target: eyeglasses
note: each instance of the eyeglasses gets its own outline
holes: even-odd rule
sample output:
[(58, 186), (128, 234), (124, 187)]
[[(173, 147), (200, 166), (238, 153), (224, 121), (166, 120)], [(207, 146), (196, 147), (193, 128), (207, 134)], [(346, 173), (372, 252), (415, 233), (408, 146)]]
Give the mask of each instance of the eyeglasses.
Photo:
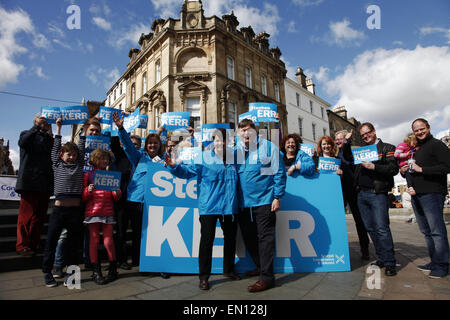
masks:
[(364, 133), (361, 133), (361, 137), (364, 138), (368, 135), (372, 133), (374, 131), (372, 130), (368, 131)]

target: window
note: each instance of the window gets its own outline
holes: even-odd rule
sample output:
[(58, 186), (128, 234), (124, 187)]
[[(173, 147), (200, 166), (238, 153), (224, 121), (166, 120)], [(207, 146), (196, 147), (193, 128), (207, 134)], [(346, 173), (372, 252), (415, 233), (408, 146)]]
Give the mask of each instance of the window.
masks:
[(251, 69), (247, 67), (245, 69), (245, 83), (248, 88), (252, 88), (251, 70)]
[(231, 102), (229, 102), (228, 105), (228, 121), (229, 123), (234, 125), (235, 129), (236, 128), (237, 118), (236, 108), (236, 104)]
[(312, 115), (313, 113), (313, 103), (310, 99), (309, 103), (310, 101), (310, 111)]
[(108, 106), (111, 106), (111, 96), (109, 96), (108, 99)]
[(275, 100), (278, 102), (280, 102), (280, 95), (279, 86), (276, 82), (274, 86), (275, 92)]
[(321, 107), (321, 114), (322, 120), (324, 117), (324, 109), (325, 108)]
[(186, 112), (190, 112), (191, 118), (190, 126), (195, 129), (200, 129), (201, 125), (201, 114), (200, 99), (201, 98), (198, 97), (194, 98), (187, 98), (186, 101), (187, 108)]
[(119, 95), (122, 95), (122, 84), (124, 83), (120, 83), (119, 88)]
[(155, 67), (156, 75), (156, 83), (159, 83), (161, 80), (161, 66), (160, 61), (159, 59), (156, 63)]
[(227, 57), (227, 75), (229, 79), (234, 80), (235, 80), (234, 74), (235, 76), (234, 67), (234, 61), (231, 57)]
[(299, 108), (300, 106), (300, 97), (299, 93), (296, 93), (296, 103)]
[(134, 104), (136, 99), (135, 83), (133, 83), (131, 87), (131, 104)]
[(145, 94), (147, 91), (147, 74), (146, 71), (143, 75), (143, 93), (141, 94)]
[(326, 136), (327, 135), (327, 131), (326, 128), (323, 128), (323, 136)]
[(159, 107), (155, 107), (154, 110), (154, 114), (155, 128), (159, 128), (160, 124), (160, 111)]
[(298, 118), (298, 122), (299, 134), (301, 136), (303, 136), (303, 120), (302, 118)]
[(116, 89), (114, 89), (114, 102), (116, 99)]
[(261, 91), (263, 95), (267, 95), (267, 83), (266, 78), (267, 77), (263, 76), (261, 78)]
[(313, 122), (312, 127), (313, 141), (316, 141), (316, 123), (315, 125)]

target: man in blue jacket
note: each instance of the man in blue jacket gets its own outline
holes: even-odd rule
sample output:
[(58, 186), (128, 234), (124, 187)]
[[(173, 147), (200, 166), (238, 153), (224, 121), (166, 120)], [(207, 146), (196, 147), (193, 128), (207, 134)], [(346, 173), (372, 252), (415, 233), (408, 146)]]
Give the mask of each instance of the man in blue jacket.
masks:
[(239, 179), (238, 188), (239, 206), (241, 210), (239, 216), (239, 223), (246, 248), (259, 271), (259, 280), (247, 288), (251, 292), (261, 291), (274, 287), (274, 280), (273, 265), (275, 254), (275, 233), (276, 217), (275, 212), (280, 209), (280, 201), (285, 192), (286, 182), (286, 174), (281, 154), (277, 146), (271, 142), (257, 136), (255, 125), (250, 119), (244, 119), (239, 123), (238, 130), (239, 139), (235, 149), (235, 153)]

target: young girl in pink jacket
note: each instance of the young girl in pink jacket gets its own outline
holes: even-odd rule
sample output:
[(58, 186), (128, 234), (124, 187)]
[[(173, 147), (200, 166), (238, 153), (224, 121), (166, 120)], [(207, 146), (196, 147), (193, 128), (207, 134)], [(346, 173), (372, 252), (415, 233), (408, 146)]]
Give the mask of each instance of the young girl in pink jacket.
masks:
[[(115, 191), (97, 190), (94, 186), (93, 181), (96, 170), (108, 170), (113, 158), (110, 153), (102, 149), (95, 149), (90, 156), (90, 164), (94, 166), (94, 171), (84, 173), (82, 201), (86, 203), (84, 223), (89, 225), (90, 243), (90, 259), (94, 267), (92, 278), (98, 284), (102, 284), (113, 281), (117, 278), (117, 267), (115, 249), (113, 237), (113, 224), (115, 223), (114, 214), (114, 203), (120, 199), (121, 193), (120, 189)], [(100, 240), (100, 230), (102, 230), (104, 245), (107, 251), (109, 262), (109, 270), (106, 279), (102, 276), (101, 267), (98, 257), (98, 247)]]

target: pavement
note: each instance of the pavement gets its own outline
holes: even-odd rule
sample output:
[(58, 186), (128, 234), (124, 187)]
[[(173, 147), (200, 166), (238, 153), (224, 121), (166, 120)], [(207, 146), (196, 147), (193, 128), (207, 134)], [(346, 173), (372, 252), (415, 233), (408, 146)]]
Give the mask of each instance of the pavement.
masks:
[[(119, 269), (119, 278), (114, 282), (101, 286), (94, 283), (90, 277), (91, 271), (81, 269), (81, 289), (69, 289), (63, 286), (62, 279), (57, 279), (59, 286), (52, 288), (45, 287), (41, 270), (35, 269), (0, 273), (0, 300), (173, 300), (192, 301), (194, 306), (196, 301), (242, 301), (253, 302), (273, 300), (444, 300), (450, 300), (450, 276), (439, 279), (430, 279), (426, 273), (417, 269), (418, 265), (427, 264), (429, 260), (424, 237), (419, 231), (416, 223), (405, 223), (404, 217), (391, 219), (391, 230), (393, 234), (398, 274), (393, 277), (385, 277), (383, 269), (375, 279), (377, 272), (370, 269), (370, 261), (361, 261), (356, 230), (352, 217), (347, 214), (346, 219), (348, 231), (351, 272), (310, 273), (290, 273), (276, 275), (276, 286), (269, 290), (257, 293), (249, 293), (246, 287), (256, 281), (258, 277), (244, 277), (239, 281), (232, 281), (220, 275), (212, 275), (210, 279), (211, 290), (203, 291), (198, 288), (198, 275), (174, 274), (168, 279), (163, 279), (158, 274), (139, 273), (137, 266), (128, 271)], [(371, 243), (370, 251), (372, 261), (375, 260), (374, 249)]]

